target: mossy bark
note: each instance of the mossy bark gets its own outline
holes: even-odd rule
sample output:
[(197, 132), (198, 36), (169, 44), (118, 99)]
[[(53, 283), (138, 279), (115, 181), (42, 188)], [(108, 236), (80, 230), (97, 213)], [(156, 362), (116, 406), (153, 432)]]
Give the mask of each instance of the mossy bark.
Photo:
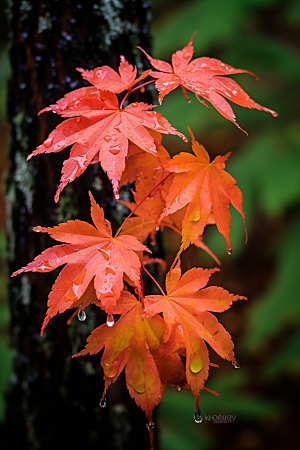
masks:
[[(68, 150), (52, 155), (39, 155), (26, 163), (27, 155), (46, 138), (48, 134), (60, 121), (56, 115), (49, 113), (37, 116), (38, 111), (60, 98), (67, 92), (84, 85), (76, 67), (92, 68), (106, 64), (116, 69), (121, 54), (141, 72), (147, 63), (135, 48), (137, 44), (149, 51), (149, 37), (148, 33), (149, 11), (148, 3), (137, 0), (78, 0), (74, 2), (70, 0), (10, 0), (8, 6), (11, 29), (10, 54), (12, 73), (9, 88), (8, 108), (12, 134), (10, 146), (10, 169), (7, 177), (8, 221), (8, 252), (10, 273), (26, 264), (53, 242), (48, 236), (31, 232), (35, 225), (49, 226), (74, 218), (90, 221), (88, 189), (105, 210), (106, 217), (116, 226), (121, 219), (115, 209), (110, 182), (97, 164), (89, 167), (84, 174), (65, 189), (58, 204), (52, 200), (59, 181), (63, 161), (67, 156)], [(15, 364), (7, 410), (7, 419), (1, 431), (1, 448), (29, 450), (96, 449), (141, 449), (149, 446), (145, 417), (129, 396), (122, 378), (110, 388), (106, 410), (98, 408), (103, 386), (99, 357), (70, 359), (72, 355), (84, 346), (86, 338), (94, 328), (105, 320), (99, 311), (89, 307), (86, 322), (73, 321), (70, 326), (65, 325), (70, 313), (51, 319), (43, 338), (38, 335), (46, 310), (47, 297), (56, 275), (50, 274), (24, 274), (12, 279), (10, 285), (11, 325)], [(150, 101), (147, 91), (143, 95), (136, 93), (136, 100)]]

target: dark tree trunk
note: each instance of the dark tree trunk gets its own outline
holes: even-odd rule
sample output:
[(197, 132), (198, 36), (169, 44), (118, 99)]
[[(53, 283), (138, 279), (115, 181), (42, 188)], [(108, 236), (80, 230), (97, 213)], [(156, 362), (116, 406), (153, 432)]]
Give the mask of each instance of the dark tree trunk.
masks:
[[(10, 273), (25, 265), (44, 249), (55, 244), (48, 236), (31, 232), (35, 225), (49, 226), (74, 218), (90, 221), (88, 189), (105, 210), (106, 217), (116, 227), (120, 219), (115, 209), (110, 182), (97, 165), (90, 166), (84, 174), (65, 189), (58, 204), (52, 200), (59, 181), (63, 160), (68, 156), (68, 150), (55, 154), (37, 156), (27, 163), (26, 158), (60, 121), (56, 115), (47, 113), (37, 117), (38, 111), (62, 97), (65, 93), (84, 85), (76, 67), (89, 69), (106, 64), (117, 70), (121, 54), (132, 64), (136, 64), (140, 72), (145, 69), (143, 55), (135, 48), (137, 44), (149, 51), (148, 21), (149, 16), (148, 4), (139, 0), (78, 0), (74, 2), (70, 0), (15, 0), (9, 2), (10, 35), (12, 76), (10, 81), (8, 110), (12, 131), (10, 150), (10, 168), (7, 180), (7, 191), (9, 214), (8, 234), (9, 242), (8, 252)], [(105, 321), (104, 315), (91, 306), (87, 311), (87, 319), (84, 323), (74, 320), (69, 327), (65, 323), (72, 312), (66, 313), (51, 320), (43, 337), (38, 336), (45, 315), (47, 297), (56, 274), (23, 274), (11, 280), (10, 291), (12, 343), (15, 353), (14, 374), (8, 400), (7, 419), (1, 431), (1, 448), (10, 450), (115, 449), (148, 449), (149, 443), (144, 414), (127, 394), (123, 377), (109, 389), (106, 409), (99, 408), (103, 385), (99, 356), (71, 359), (72, 354), (84, 347), (86, 338), (94, 328)], [(150, 101), (146, 90), (143, 98), (138, 93), (136, 99)]]

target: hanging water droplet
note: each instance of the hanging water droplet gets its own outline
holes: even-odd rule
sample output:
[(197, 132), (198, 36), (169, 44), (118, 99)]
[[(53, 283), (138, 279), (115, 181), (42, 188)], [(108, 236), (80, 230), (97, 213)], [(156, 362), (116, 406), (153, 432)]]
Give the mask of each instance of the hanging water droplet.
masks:
[(230, 247), (228, 250), (228, 254), (231, 255), (232, 253), (232, 249)]
[(99, 405), (101, 408), (105, 408), (106, 406), (106, 398), (102, 399), (101, 399), (99, 403)]
[(159, 227), (155, 227), (155, 231), (159, 231)]
[(120, 198), (119, 194), (115, 194), (115, 199), (117, 200), (121, 199)]
[(194, 415), (194, 421), (197, 423), (201, 423), (203, 420), (203, 415), (201, 409), (197, 409), (199, 410), (195, 410)]
[(185, 136), (183, 139), (185, 143), (188, 143), (188, 140)]
[(111, 314), (107, 316), (107, 320), (106, 323), (108, 327), (112, 327), (113, 326), (115, 322), (114, 321), (113, 314), (112, 316)]
[(177, 388), (178, 393), (179, 392), (181, 391), (181, 387), (179, 385)]
[(81, 117), (76, 117), (75, 119), (76, 123), (79, 123), (81, 121)]
[(50, 148), (53, 142), (53, 138), (52, 137), (48, 137), (43, 143), (46, 148)]
[(111, 136), (107, 135), (105, 137), (104, 135), (104, 139), (107, 143), (108, 142), (111, 140)]
[(236, 363), (232, 363), (232, 364), (235, 369), (239, 369), (240, 367), (240, 365)]
[(86, 319), (86, 314), (84, 310), (79, 310), (78, 314), (77, 315), (79, 321), (85, 321)]

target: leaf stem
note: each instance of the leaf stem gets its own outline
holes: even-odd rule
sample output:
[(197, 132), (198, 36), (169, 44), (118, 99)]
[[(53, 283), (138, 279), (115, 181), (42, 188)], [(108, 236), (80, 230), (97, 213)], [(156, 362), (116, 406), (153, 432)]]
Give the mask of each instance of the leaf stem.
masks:
[(163, 295), (163, 296), (167, 296), (166, 295), (163, 290), (159, 284), (151, 274), (145, 267), (144, 264), (142, 267), (143, 269), (148, 275), (156, 285)]
[(152, 80), (147, 82), (146, 82), (138, 86), (137, 86), (133, 89), (129, 89), (127, 93), (125, 95), (121, 102), (120, 107), (119, 105), (119, 109), (122, 109), (124, 102), (130, 93), (131, 93), (147, 85), (156, 81), (157, 80)]
[(149, 193), (145, 196), (131, 212), (126, 218), (118, 230), (115, 236), (115, 238), (118, 236), (121, 230), (127, 221), (135, 212), (139, 207), (153, 191), (155, 191), (159, 185), (163, 183), (172, 173), (170, 173), (164, 177)]

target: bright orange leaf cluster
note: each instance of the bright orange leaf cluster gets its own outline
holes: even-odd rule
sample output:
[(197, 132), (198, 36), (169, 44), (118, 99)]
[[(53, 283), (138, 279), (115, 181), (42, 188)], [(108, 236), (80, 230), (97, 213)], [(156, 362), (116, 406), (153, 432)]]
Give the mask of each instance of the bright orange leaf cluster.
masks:
[[(229, 155), (217, 156), (211, 163), (207, 151), (195, 139), (190, 129), (193, 154), (184, 152), (171, 157), (162, 144), (162, 134), (176, 134), (186, 142), (187, 138), (170, 125), (162, 115), (153, 110), (154, 106), (139, 102), (125, 104), (130, 93), (151, 83), (137, 84), (151, 75), (159, 94), (160, 103), (165, 95), (180, 86), (188, 99), (186, 89), (207, 100), (226, 118), (235, 122), (235, 117), (230, 105), (223, 97), (245, 107), (276, 113), (255, 103), (228, 75), (247, 71), (234, 68), (214, 59), (203, 57), (191, 61), (193, 53), (192, 37), (187, 46), (172, 56), (172, 65), (152, 58), (146, 54), (152, 66), (161, 72), (149, 70), (136, 79), (137, 71), (122, 55), (118, 73), (108, 66), (99, 67), (93, 70), (77, 69), (92, 86), (75, 90), (42, 111), (52, 111), (66, 118), (28, 158), (41, 153), (58, 152), (72, 144), (70, 157), (64, 162), (61, 181), (55, 196), (56, 203), (63, 188), (81, 174), (90, 164), (99, 162), (112, 184), (115, 200), (119, 200), (119, 189), (127, 183), (134, 183), (133, 202), (122, 201), (131, 211), (114, 237), (102, 210), (90, 192), (92, 225), (79, 220), (69, 221), (52, 228), (34, 227), (34, 231), (47, 233), (61, 244), (45, 250), (26, 266), (14, 272), (12, 276), (25, 272), (47, 272), (65, 264), (49, 295), (47, 313), (42, 326), (41, 335), (51, 318), (72, 308), (78, 308), (80, 321), (85, 319), (84, 309), (92, 303), (106, 312), (107, 322), (95, 329), (88, 338), (86, 348), (74, 356), (97, 353), (104, 348), (101, 360), (106, 387), (101, 402), (105, 404), (106, 391), (124, 369), (129, 393), (146, 413), (152, 448), (152, 411), (161, 400), (167, 385), (192, 391), (196, 398), (195, 421), (200, 422), (199, 396), (208, 377), (210, 362), (207, 344), (237, 368), (231, 337), (212, 313), (225, 311), (242, 296), (232, 294), (220, 287), (206, 286), (212, 274), (219, 269), (192, 268), (181, 274), (180, 254), (192, 244), (206, 251), (220, 264), (219, 260), (207, 247), (202, 239), (204, 228), (210, 224), (215, 225), (226, 241), (231, 254), (229, 203), (233, 205), (245, 221), (242, 205), (242, 194), (235, 181), (225, 170), (225, 162)], [(151, 246), (159, 228), (169, 227), (181, 235), (181, 245), (173, 264), (166, 276), (166, 293), (145, 267), (148, 262), (163, 262), (146, 256), (143, 252), (152, 253), (143, 243), (149, 236)], [(152, 278), (160, 294), (144, 296), (141, 275), (143, 271)]]

